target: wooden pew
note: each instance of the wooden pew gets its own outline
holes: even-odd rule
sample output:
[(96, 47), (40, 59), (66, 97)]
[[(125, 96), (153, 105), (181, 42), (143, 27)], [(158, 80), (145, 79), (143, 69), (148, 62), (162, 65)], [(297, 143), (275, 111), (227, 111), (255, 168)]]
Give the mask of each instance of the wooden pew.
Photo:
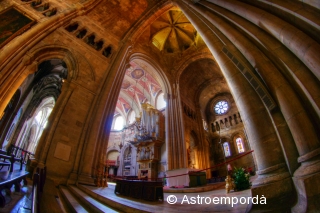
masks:
[[(8, 168), (9, 171), (10, 168), (11, 163), (10, 162), (6, 162), (6, 159), (3, 159), (3, 161), (0, 161), (0, 170), (5, 166), (9, 167)], [(8, 153), (4, 150), (0, 149), (0, 155), (5, 155)]]
[(14, 164), (17, 161), (21, 162), (20, 163), (20, 170), (22, 170), (23, 164), (23, 159), (21, 158), (17, 158), (13, 155), (9, 156), (8, 155), (0, 154), (0, 159), (3, 159), (3, 162), (1, 162), (0, 165), (1, 167), (1, 163), (3, 164), (3, 166), (9, 165), (7, 164), (9, 163), (5, 161), (8, 159), (9, 159), (10, 163), (10, 172), (13, 172)]
[[(0, 154), (0, 159), (4, 160), (2, 163), (6, 165), (10, 164), (10, 171), (0, 171), (0, 207), (4, 207), (6, 203), (5, 198), (2, 193), (2, 190), (6, 190), (10, 192), (10, 190), (13, 184), (15, 187), (15, 191), (18, 192), (20, 191), (20, 184), (23, 179), (25, 186), (27, 183), (26, 178), (29, 173), (30, 172), (24, 171), (22, 169), (23, 162), (21, 158), (15, 158), (15, 156), (10, 156), (2, 154)], [(14, 170), (14, 162), (16, 162), (17, 161), (21, 162), (20, 163), (20, 169), (18, 170)], [(6, 162), (6, 160), (10, 159), (8, 160), (11, 162)]]
[[(14, 172), (4, 171), (0, 172), (0, 192), (5, 189), (5, 190), (9, 191), (13, 185), (15, 186), (15, 190), (16, 192), (20, 192), (20, 188), (21, 188), (20, 184), (22, 180), (24, 181), (24, 185), (26, 185), (27, 184), (26, 177), (29, 173), (30, 172), (19, 170), (12, 171)], [(1, 192), (0, 195), (0, 207), (2, 208), (4, 207), (6, 203), (5, 198)]]

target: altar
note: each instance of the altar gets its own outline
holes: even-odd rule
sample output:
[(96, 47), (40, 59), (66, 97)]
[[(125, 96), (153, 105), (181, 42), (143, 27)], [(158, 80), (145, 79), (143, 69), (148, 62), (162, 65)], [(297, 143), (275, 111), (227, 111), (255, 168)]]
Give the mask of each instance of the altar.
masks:
[(201, 170), (197, 169), (187, 168), (180, 168), (182, 169), (178, 169), (170, 170), (166, 171), (166, 185), (169, 187), (179, 187), (183, 186), (192, 187), (204, 185), (206, 184), (206, 173), (204, 172), (196, 172)]

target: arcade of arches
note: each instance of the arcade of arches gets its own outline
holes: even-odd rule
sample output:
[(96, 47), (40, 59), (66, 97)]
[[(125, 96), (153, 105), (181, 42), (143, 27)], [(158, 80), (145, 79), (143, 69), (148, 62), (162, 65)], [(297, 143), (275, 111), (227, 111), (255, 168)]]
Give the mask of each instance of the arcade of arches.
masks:
[[(291, 212), (314, 212), (319, 209), (320, 191), (320, 36), (320, 2), (310, 0), (263, 0), (259, 1), (239, 0), (134, 0), (130, 1), (110, 0), (74, 0), (62, 1), (54, 0), (37, 2), (21, 0), (2, 0), (0, 4), (0, 100), (0, 142), (3, 150), (17, 149), (16, 155), (22, 155), (22, 150), (32, 153), (33, 157), (30, 168), (48, 166), (47, 177), (57, 185), (75, 184), (80, 183), (93, 185), (98, 172), (102, 167), (107, 166), (109, 175), (119, 176), (164, 177), (166, 171), (185, 168), (194, 169), (205, 169), (253, 150), (251, 154), (232, 162), (231, 167), (251, 168), (257, 174), (251, 188), (252, 195), (263, 195), (272, 203), (290, 202)], [(139, 170), (138, 160), (152, 159), (156, 169), (148, 173)], [(206, 170), (206, 179), (227, 174), (225, 166)], [(151, 139), (155, 139), (153, 147), (136, 145)], [(293, 202), (286, 199), (286, 195), (296, 195)]]

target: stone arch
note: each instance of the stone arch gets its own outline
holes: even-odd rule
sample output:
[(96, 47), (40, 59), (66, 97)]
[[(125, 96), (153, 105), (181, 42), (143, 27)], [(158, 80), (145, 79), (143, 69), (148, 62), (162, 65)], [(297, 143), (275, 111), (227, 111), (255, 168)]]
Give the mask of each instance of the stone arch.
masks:
[(25, 58), (25, 61), (28, 61), (28, 63), (33, 63), (31, 62), (36, 61), (38, 65), (47, 60), (53, 59), (54, 58), (63, 60), (66, 64), (68, 71), (68, 75), (67, 80), (70, 81), (74, 79), (76, 80), (79, 74), (79, 71), (78, 62), (75, 56), (75, 52), (74, 54), (70, 49), (63, 46), (56, 45), (54, 46), (46, 46), (38, 48), (33, 51), (28, 53)]
[(171, 94), (172, 92), (168, 77), (162, 71), (161, 66), (154, 62), (157, 60), (153, 60), (150, 56), (140, 53), (133, 53), (133, 54), (129, 56), (129, 61), (141, 61), (147, 63), (147, 65), (153, 68), (154, 72), (151, 73), (155, 74), (156, 78), (160, 84), (162, 89), (165, 94)]
[(108, 147), (107, 152), (106, 150), (106, 154), (107, 154), (112, 151), (118, 151), (120, 154), (120, 149), (116, 147)]
[[(178, 65), (175, 66), (176, 73), (175, 78), (176, 79), (178, 79), (178, 83), (181, 75), (188, 66), (192, 63), (198, 61), (196, 60), (205, 59), (209, 59), (215, 62), (215, 61), (214, 57), (213, 57), (211, 52), (207, 51), (202, 51), (204, 52), (198, 52), (195, 54), (188, 55), (186, 60), (181, 61)], [(185, 63), (187, 61), (190, 63)]]
[(2, 95), (0, 95), (1, 104), (0, 105), (0, 112), (2, 112), (14, 94), (14, 93), (20, 86), (28, 76), (30, 74), (36, 72), (38, 65), (44, 61), (56, 58), (63, 60), (66, 64), (68, 70), (68, 74), (67, 81), (71, 81), (73, 79), (77, 79), (79, 72), (78, 64), (76, 59), (71, 51), (63, 46), (56, 45), (54, 46), (47, 46), (36, 49), (27, 53), (22, 57), (21, 62), (11, 73), (18, 73), (20, 74), (15, 74), (13, 78), (7, 81), (8, 84), (11, 84), (9, 91), (5, 88), (1, 90)]

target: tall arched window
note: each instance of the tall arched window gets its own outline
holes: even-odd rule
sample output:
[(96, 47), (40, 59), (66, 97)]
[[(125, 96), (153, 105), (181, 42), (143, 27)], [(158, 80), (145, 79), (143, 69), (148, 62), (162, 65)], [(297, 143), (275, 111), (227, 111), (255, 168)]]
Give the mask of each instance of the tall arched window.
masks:
[(166, 107), (166, 103), (164, 98), (164, 94), (162, 91), (157, 97), (156, 103), (156, 107), (159, 111), (160, 110)]
[(119, 115), (115, 117), (114, 122), (113, 129), (116, 130), (122, 130), (124, 126), (124, 120), (122, 116), (120, 115)]
[(136, 111), (132, 110), (129, 112), (128, 119), (128, 124), (131, 124), (135, 122), (135, 112)]
[(232, 156), (231, 155), (229, 144), (228, 142), (224, 142), (223, 145), (225, 156), (226, 157)]
[(241, 153), (245, 152), (245, 151), (242, 139), (239, 137), (236, 139), (237, 148), (239, 153)]

